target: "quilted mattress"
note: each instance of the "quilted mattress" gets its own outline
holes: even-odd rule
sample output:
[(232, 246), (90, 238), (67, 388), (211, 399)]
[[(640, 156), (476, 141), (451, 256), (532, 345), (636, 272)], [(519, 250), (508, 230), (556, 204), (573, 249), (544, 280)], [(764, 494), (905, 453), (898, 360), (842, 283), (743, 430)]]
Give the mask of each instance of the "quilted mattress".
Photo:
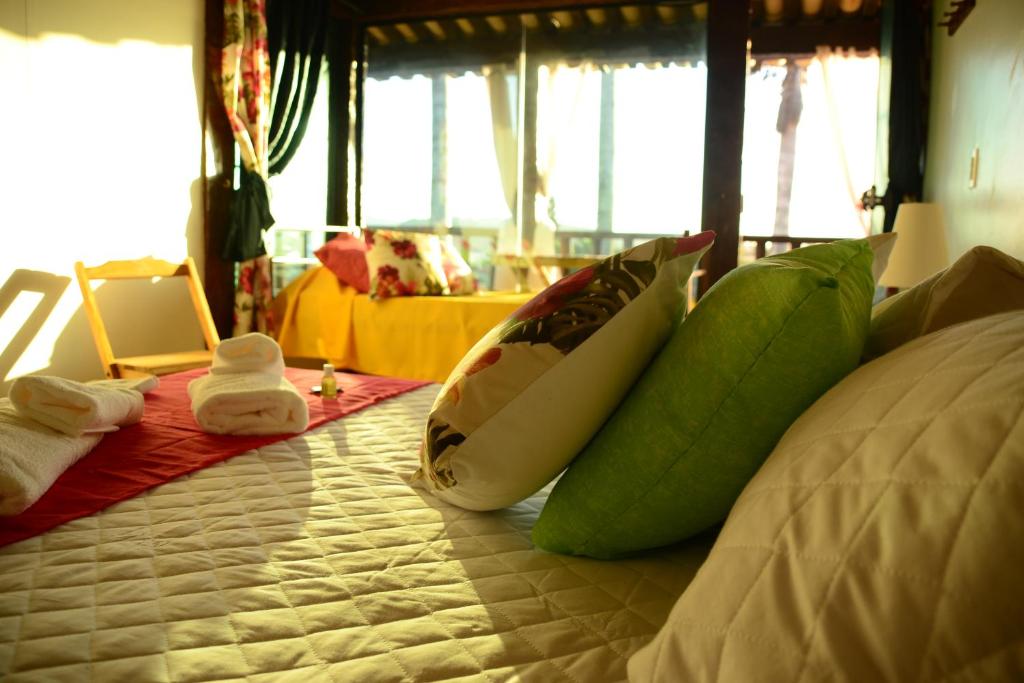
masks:
[(547, 491), (497, 513), (475, 513), (452, 507), (407, 483), (416, 466), (421, 427), (438, 387), (430, 386), (399, 396), (295, 438), (253, 450), (36, 537), (0, 549), (0, 679), (7, 681), (529, 681), (612, 681), (625, 679), (627, 657), (653, 637), (709, 550), (711, 538), (629, 560), (607, 562), (548, 554), (533, 549), (528, 536)]

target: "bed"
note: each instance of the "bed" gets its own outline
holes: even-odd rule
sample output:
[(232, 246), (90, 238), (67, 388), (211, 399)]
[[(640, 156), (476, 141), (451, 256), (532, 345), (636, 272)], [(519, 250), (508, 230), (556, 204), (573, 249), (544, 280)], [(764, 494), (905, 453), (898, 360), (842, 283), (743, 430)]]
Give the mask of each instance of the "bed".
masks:
[(548, 490), (499, 513), (475, 513), (455, 508), (406, 482), (416, 467), (422, 425), (438, 387), (430, 384), (290, 439), (255, 449), (48, 532), (0, 549), (0, 678), (11, 681), (224, 681), (425, 681), (448, 680), (609, 681), (625, 679), (627, 657), (652, 638), (709, 551), (710, 536), (626, 561), (605, 562), (534, 551), (528, 535)]
[[(858, 680), (1021, 680), (1024, 675), (1024, 590), (1018, 578), (1024, 529), (1019, 503), (1024, 474), (1024, 313), (1012, 298), (1001, 313), (960, 312), (960, 320), (931, 331), (888, 328), (881, 323), (951, 314), (951, 302), (934, 295), (944, 280), (964, 274), (956, 263), (949, 272), (895, 297), (870, 322), (873, 335), (887, 329), (881, 356), (856, 367), (795, 415), (722, 516), (687, 534), (604, 560), (542, 552), (544, 519), (573, 478), (587, 475), (580, 453), (559, 480), (515, 505), (492, 512), (474, 512), (449, 505), (414, 481), (427, 416), (439, 389), (435, 383), (418, 386), (296, 436), (257, 447), (84, 517), (0, 548), (0, 679), (15, 681), (503, 681)], [(589, 485), (577, 508), (599, 517), (617, 503), (602, 487), (629, 493), (631, 469), (663, 486), (673, 472), (651, 466), (656, 450), (636, 443), (642, 433), (663, 440), (686, 425), (638, 429), (642, 416), (630, 422), (632, 447), (612, 451), (622, 467), (606, 482)], [(715, 299), (709, 294), (673, 340), (697, 330), (716, 341), (736, 328), (720, 323), (720, 313), (746, 297)], [(661, 503), (693, 505), (702, 485), (677, 482), (624, 504), (628, 513)], [(677, 529), (684, 520), (674, 513), (624, 518), (637, 523), (627, 545), (662, 521)], [(728, 450), (708, 461), (711, 482), (726, 475), (739, 446), (730, 428)], [(793, 277), (798, 265), (777, 269), (775, 260), (730, 278)], [(664, 403), (666, 394), (640, 386), (626, 400)], [(846, 242), (830, 250), (855, 255), (867, 277), (864, 245)], [(1000, 288), (983, 287), (991, 298), (1024, 284), (1022, 268)], [(703, 363), (694, 348), (688, 360), (722, 378), (725, 362)], [(815, 277), (808, 282), (831, 297), (835, 282)], [(649, 376), (679, 388), (679, 375), (657, 372)], [(590, 440), (597, 443), (622, 414), (620, 410)], [(208, 452), (193, 442), (175, 457)], [(352, 382), (394, 382), (349, 374)], [(691, 407), (701, 397), (678, 388)]]
[(278, 341), (286, 357), (324, 359), (339, 367), (370, 374), (443, 382), (473, 344), (494, 326), (531, 298), (531, 293), (482, 293), (470, 296), (429, 296), (399, 297), (378, 301), (341, 284), (328, 269), (319, 266), (307, 271), (281, 291), (274, 301), (274, 317), (278, 322)]

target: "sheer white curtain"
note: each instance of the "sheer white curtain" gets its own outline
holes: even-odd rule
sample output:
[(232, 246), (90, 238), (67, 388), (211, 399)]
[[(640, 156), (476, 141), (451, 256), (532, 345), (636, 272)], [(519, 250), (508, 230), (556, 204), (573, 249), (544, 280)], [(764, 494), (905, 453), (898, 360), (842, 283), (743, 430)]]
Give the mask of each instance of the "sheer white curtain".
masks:
[[(585, 184), (597, 191), (598, 120), (600, 93), (600, 71), (589, 61), (571, 66), (565, 62), (540, 66), (538, 76), (537, 113), (537, 191), (533, 203), (535, 230), (532, 247), (535, 254), (555, 254), (555, 237), (559, 222), (559, 199), (568, 196), (561, 186), (577, 187)], [(559, 161), (562, 156), (578, 161), (582, 155), (593, 155), (593, 177), (564, 177), (560, 172)]]
[[(518, 163), (518, 139), (515, 114), (517, 103), (510, 90), (517, 83), (513, 72), (502, 65), (484, 70), (489, 95), (494, 151), (501, 181), (503, 195), (512, 217), (511, 221), (499, 230), (495, 244), (496, 254), (518, 254), (521, 247), (516, 217), (519, 182)], [(508, 267), (500, 266), (495, 268), (493, 286), (497, 290), (510, 289), (516, 286), (517, 279)]]
[(748, 77), (746, 90), (742, 188), (744, 208), (741, 218), (741, 233), (748, 235), (772, 235), (777, 206), (780, 159), (780, 138), (776, 126), (787, 68), (795, 62), (800, 67), (800, 97), (802, 104), (791, 159), (793, 170), (788, 216), (788, 233), (793, 236), (835, 237), (857, 237), (866, 233), (868, 217), (860, 210), (859, 195), (874, 182), (877, 111), (878, 56), (874, 53), (857, 53), (822, 49), (813, 58), (793, 57), (779, 63), (764, 64)]
[[(611, 220), (599, 228), (620, 233), (677, 233), (699, 230), (702, 183), (706, 69), (702, 63), (600, 66), (590, 62), (550, 62), (536, 66), (536, 119), (522, 123), (535, 126), (536, 166), (522, 170), (513, 90), (506, 80), (511, 72), (493, 68), (488, 76), (495, 153), (507, 202), (511, 208), (518, 202), (535, 227), (531, 234), (517, 233), (516, 242), (500, 244), (499, 252), (544, 255), (559, 253), (559, 231), (586, 232), (598, 230), (599, 211), (610, 211)], [(536, 189), (531, 197), (515, 196), (525, 174), (535, 172)], [(618, 249), (605, 239), (600, 249)], [(602, 146), (612, 154), (601, 158)], [(601, 178), (601, 169), (612, 175)]]
[(514, 121), (514, 102), (510, 93), (510, 71), (504, 67), (486, 68), (485, 75), (487, 82), (491, 112), (494, 148), (502, 184), (502, 190), (510, 210), (514, 215), (518, 183), (517, 172), (517, 137)]
[[(498, 239), (498, 253), (531, 254), (556, 254), (557, 240), (556, 198), (553, 189), (557, 175), (559, 154), (571, 153), (577, 137), (572, 133), (579, 123), (579, 110), (586, 84), (599, 74), (592, 64), (569, 65), (564, 63), (542, 65), (538, 67), (537, 116), (532, 124), (536, 126), (536, 191), (533, 197), (523, 197), (522, 212), (532, 212), (534, 228), (532, 235), (523, 235), (521, 219), (511, 230), (501, 230)], [(517, 103), (511, 94), (510, 71), (503, 67), (487, 69), (486, 75), (491, 106), (494, 148), (505, 198), (515, 217), (522, 178), (520, 164), (518, 118), (515, 114)], [(496, 275), (496, 287), (500, 286), (507, 276), (499, 271)], [(590, 143), (596, 151), (596, 136)]]
[[(839, 164), (842, 170), (847, 194), (865, 234), (870, 230), (869, 216), (860, 209), (860, 196), (873, 176), (874, 162), (874, 149), (864, 143), (864, 137), (874, 138), (876, 125), (868, 126), (873, 132), (864, 131), (866, 121), (873, 121), (871, 114), (877, 109), (877, 97), (864, 98), (864, 88), (870, 88), (869, 94), (877, 93), (877, 56), (873, 55), (865, 59), (854, 54), (846, 55), (840, 50), (835, 52), (826, 47), (819, 47), (814, 62), (820, 65), (822, 84)], [(865, 108), (866, 100), (870, 100), (870, 108)], [(850, 89), (850, 81), (854, 82), (854, 88)], [(841, 86), (836, 87), (837, 78)]]
[[(500, 66), (486, 69), (485, 73), (490, 103), (494, 149), (504, 197), (512, 216), (516, 217), (516, 206), (519, 182), (518, 173), (518, 162), (517, 133), (514, 114), (516, 103), (510, 91), (515, 82), (509, 69)], [(497, 247), (499, 252), (506, 253), (514, 252), (518, 241), (513, 220), (511, 230), (507, 229), (500, 230)]]
[(794, 193), (790, 219), (790, 234), (854, 237), (866, 234), (869, 228), (868, 217), (861, 209), (859, 202), (860, 194), (873, 183), (875, 167), (875, 144), (877, 117), (878, 54), (863, 55), (820, 47), (814, 58), (807, 64), (803, 92), (804, 109), (797, 135)]

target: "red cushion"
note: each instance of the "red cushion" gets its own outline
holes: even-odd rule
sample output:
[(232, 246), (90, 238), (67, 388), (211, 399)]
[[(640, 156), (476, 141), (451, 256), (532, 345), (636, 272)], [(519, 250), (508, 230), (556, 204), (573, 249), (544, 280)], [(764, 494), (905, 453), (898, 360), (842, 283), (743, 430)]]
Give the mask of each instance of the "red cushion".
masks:
[(342, 233), (319, 248), (315, 253), (324, 266), (333, 272), (340, 282), (353, 287), (361, 293), (367, 293), (369, 289), (369, 277), (366, 259), (367, 248), (364, 241), (348, 234)]

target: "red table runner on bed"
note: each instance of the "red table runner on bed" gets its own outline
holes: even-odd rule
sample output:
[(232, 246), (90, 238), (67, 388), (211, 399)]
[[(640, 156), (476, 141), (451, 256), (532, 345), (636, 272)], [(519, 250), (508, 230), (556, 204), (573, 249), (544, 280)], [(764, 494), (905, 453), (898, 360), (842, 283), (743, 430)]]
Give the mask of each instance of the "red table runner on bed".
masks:
[[(163, 376), (159, 388), (146, 394), (144, 421), (107, 435), (92, 451), (61, 475), (50, 489), (29, 509), (14, 517), (0, 517), (0, 546), (34, 536), (66, 522), (93, 514), (115, 503), (135, 496), (160, 484), (250, 450), (295, 436), (291, 434), (264, 436), (230, 436), (209, 434), (202, 431), (194, 419), (186, 389), (189, 382), (209, 371), (204, 368)], [(425, 385), (430, 382), (340, 373), (336, 375), (340, 392), (337, 399), (323, 399), (309, 392), (310, 387), (319, 384), (321, 371), (287, 368), (284, 373), (306, 399), (309, 407), (310, 429)]]

